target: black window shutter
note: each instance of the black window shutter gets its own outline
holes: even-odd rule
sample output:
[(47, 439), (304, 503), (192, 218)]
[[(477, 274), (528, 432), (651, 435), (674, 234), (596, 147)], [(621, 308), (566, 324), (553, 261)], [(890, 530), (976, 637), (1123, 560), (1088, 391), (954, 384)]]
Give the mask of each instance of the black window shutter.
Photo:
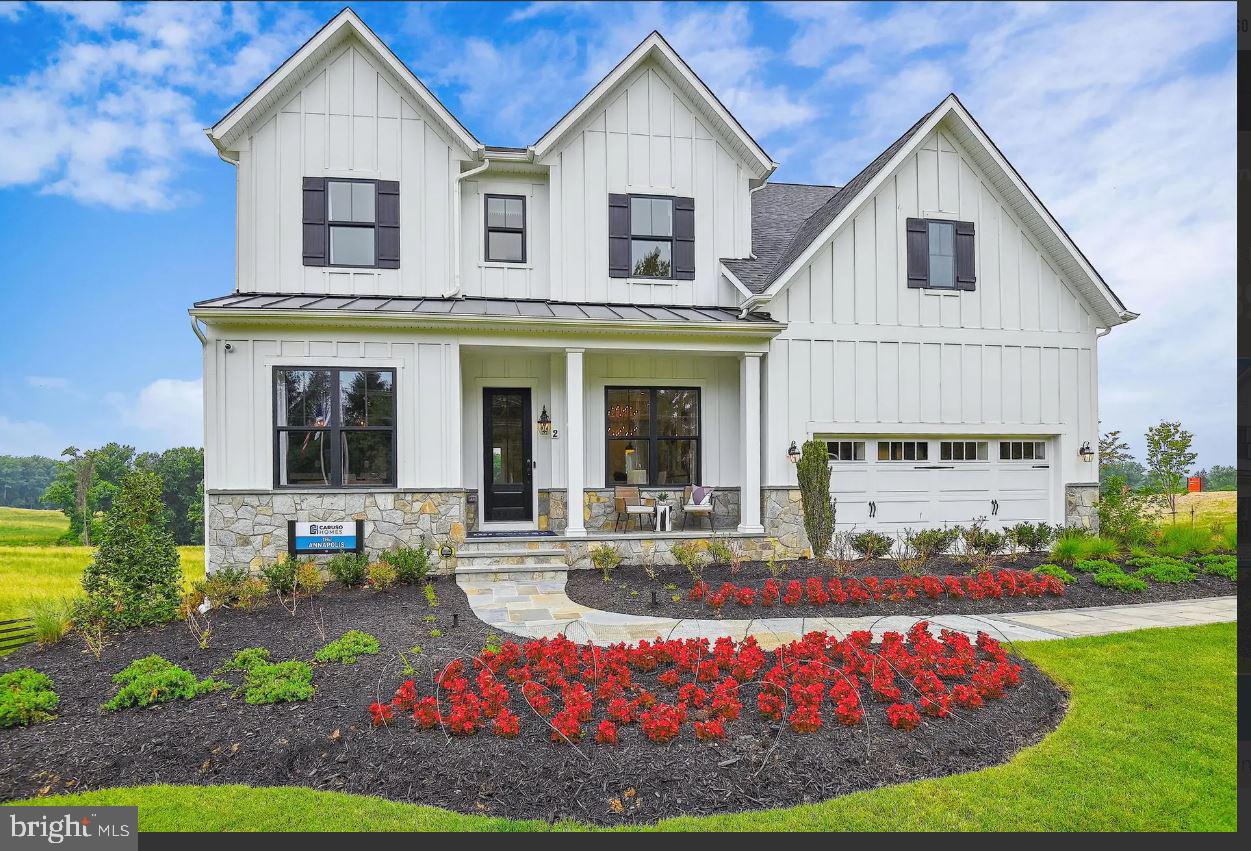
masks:
[(395, 181), (376, 181), (376, 209), (375, 213), (376, 231), (376, 264), (378, 268), (398, 269), (400, 261), (399, 193), (399, 183)]
[(693, 280), (695, 276), (695, 248), (694, 199), (689, 197), (674, 197), (674, 207), (672, 269), (672, 278), (680, 280)]
[(906, 218), (907, 283), (908, 288), (925, 288), (928, 284), (928, 233), (926, 220), (917, 218)]
[(975, 289), (976, 277), (975, 270), (974, 223), (956, 221), (954, 225), (955, 233), (955, 264), (957, 289), (971, 291)]
[(608, 243), (609, 276), (613, 278), (627, 278), (631, 272), (630, 254), (630, 209), (629, 196), (625, 194), (609, 194), (608, 209)]
[(326, 191), (326, 179), (322, 177), (304, 177), (302, 186), (303, 266), (325, 266), (327, 262)]

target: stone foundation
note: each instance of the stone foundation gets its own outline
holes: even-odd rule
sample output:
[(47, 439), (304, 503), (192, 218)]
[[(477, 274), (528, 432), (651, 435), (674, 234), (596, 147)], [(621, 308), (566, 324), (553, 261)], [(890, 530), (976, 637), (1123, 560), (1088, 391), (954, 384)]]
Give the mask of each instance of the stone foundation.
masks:
[[(439, 548), (447, 543), (455, 547), (464, 542), (467, 525), (466, 492), (461, 490), (435, 491), (355, 492), (209, 492), (205, 494), (207, 514), (206, 545), (206, 571), (212, 573), (226, 566), (246, 566), (254, 570), (288, 552), (287, 522), (364, 520), (366, 551), (372, 555), (397, 546), (416, 546), (423, 538), (433, 551), (437, 563)], [(317, 561), (327, 561), (330, 556), (316, 556)]]
[(1096, 508), (1099, 496), (1099, 484), (1095, 482), (1065, 484), (1065, 525), (1083, 528), (1095, 532), (1099, 531), (1099, 522)]
[(766, 534), (777, 540), (780, 547), (793, 554), (807, 556), (811, 556), (811, 549), (804, 526), (801, 494), (799, 488), (781, 487), (763, 487), (762, 492), (762, 521)]

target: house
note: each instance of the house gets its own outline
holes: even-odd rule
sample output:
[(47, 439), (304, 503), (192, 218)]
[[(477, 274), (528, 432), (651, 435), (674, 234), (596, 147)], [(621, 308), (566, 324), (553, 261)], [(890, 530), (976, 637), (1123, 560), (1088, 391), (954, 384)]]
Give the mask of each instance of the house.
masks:
[[(814, 437), (828, 442), (838, 526), (890, 530), (985, 520), (999, 526), (1023, 520), (1090, 524), (1097, 479), (1097, 339), (1133, 317), (955, 96), (946, 97), (842, 187), (769, 182), (777, 165), (658, 32), (648, 36), (541, 138), (522, 148), (481, 143), (350, 9), (345, 9), (206, 133), (237, 176), (237, 274), (233, 292), (196, 303), (189, 312), (204, 349), (207, 548), (210, 569), (273, 558), (288, 547), (291, 522), (362, 523), (369, 550), (427, 538), (467, 559), (488, 533), (572, 544), (611, 536), (664, 553), (688, 520), (737, 538), (749, 552), (805, 548), (791, 447)], [(647, 533), (650, 516), (619, 532), (617, 487), (670, 497), (675, 531)], [(680, 507), (690, 485), (713, 487), (713, 517), (686, 518)]]

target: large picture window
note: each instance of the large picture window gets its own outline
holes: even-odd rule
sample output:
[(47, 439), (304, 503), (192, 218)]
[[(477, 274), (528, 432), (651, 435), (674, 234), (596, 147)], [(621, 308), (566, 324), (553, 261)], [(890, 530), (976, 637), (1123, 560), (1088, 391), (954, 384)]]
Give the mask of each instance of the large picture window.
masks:
[(692, 387), (608, 387), (606, 391), (606, 476), (608, 485), (679, 486), (700, 484), (700, 447), (701, 439), (700, 390)]
[(274, 372), (275, 396), (275, 486), (301, 488), (395, 486), (395, 370), (302, 368), (276, 368)]

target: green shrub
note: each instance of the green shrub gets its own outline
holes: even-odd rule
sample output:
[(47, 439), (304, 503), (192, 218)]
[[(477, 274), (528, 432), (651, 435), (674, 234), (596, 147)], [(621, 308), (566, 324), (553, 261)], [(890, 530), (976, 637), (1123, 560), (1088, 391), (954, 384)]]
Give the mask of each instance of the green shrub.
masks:
[(267, 664), (270, 659), (270, 651), (263, 647), (253, 647), (237, 650), (229, 660), (214, 672), (219, 675), (225, 675), (233, 672), (246, 673), (259, 664)]
[(350, 630), (340, 638), (327, 644), (317, 651), (315, 655), (315, 661), (322, 663), (336, 662), (344, 664), (354, 664), (360, 655), (372, 655), (378, 653), (380, 646), (378, 640), (370, 634), (355, 630)]
[(111, 679), (122, 687), (113, 698), (101, 707), (111, 711), (129, 707), (145, 707), (178, 699), (190, 699), (218, 688), (221, 684), (211, 678), (199, 680), (189, 671), (172, 663), (158, 655), (151, 655), (133, 662)]
[(1163, 527), (1155, 547), (1160, 554), (1180, 558), (1194, 554), (1207, 554), (1217, 548), (1218, 544), (1210, 530), (1204, 527), (1180, 524)]
[(138, 471), (125, 475), (107, 516), (100, 545), (83, 575), (82, 584), (88, 596), (104, 601), (99, 610), (112, 628), (166, 623), (176, 618), (182, 591), (182, 576), (174, 540), (166, 525), (166, 510), (161, 498), (163, 480), (156, 473)]
[(296, 660), (277, 663), (258, 662), (245, 672), (244, 698), (248, 704), (263, 705), (307, 700), (312, 696), (315, 690), (312, 684), (312, 669), (308, 663)]
[(353, 587), (361, 585), (366, 579), (368, 575), (369, 560), (366, 554), (362, 553), (341, 552), (334, 555), (327, 564), (327, 568), (333, 577), (344, 586)]
[(1074, 580), (1074, 576), (1060, 566), (1052, 564), (1042, 564), (1030, 571), (1037, 574), (1051, 576), (1059, 580), (1066, 585), (1071, 584)]
[(72, 612), (73, 598), (63, 596), (61, 597), (35, 597), (30, 599), (25, 606), (26, 616), (32, 618), (36, 639), (39, 643), (45, 645), (55, 644), (63, 639), (73, 622)]
[(1076, 562), (1076, 569), (1083, 572), (1096, 573), (1107, 571), (1123, 571), (1120, 566), (1112, 562), (1106, 560), (1092, 559), (1084, 559)]
[(622, 558), (615, 545), (608, 543), (602, 543), (591, 547), (588, 554), (592, 563), (602, 574), (604, 582), (608, 582), (610, 571), (619, 565)]
[(431, 552), (423, 539), (416, 548), (408, 547), (401, 547), (381, 553), (380, 559), (395, 568), (397, 581), (407, 585), (416, 585), (424, 581), (431, 568)]
[(1002, 551), (1006, 545), (1006, 538), (1004, 534), (993, 530), (986, 529), (980, 521), (960, 530), (960, 535), (963, 542), (965, 554), (971, 556), (976, 556), (986, 559)]
[(1094, 536), (1082, 539), (1081, 547), (1083, 559), (1114, 559), (1119, 557), (1121, 553), (1121, 547), (1116, 540), (1100, 536)]
[(1194, 570), (1188, 563), (1166, 558), (1159, 558), (1141, 567), (1133, 574), (1139, 577), (1148, 578), (1160, 583), (1175, 584), (1193, 581), (1196, 577)]
[(681, 541), (671, 546), (671, 553), (674, 559), (688, 571), (695, 580), (700, 580), (699, 570), (702, 560), (703, 550), (696, 541)]
[(58, 705), (60, 699), (53, 689), (52, 680), (46, 675), (26, 667), (0, 675), (0, 728), (24, 726), (54, 717), (52, 713)]
[(249, 579), (248, 569), (244, 567), (232, 566), (222, 568), (215, 573), (209, 575), (203, 580), (194, 583), (193, 590), (201, 594), (216, 606), (233, 606), (239, 601), (244, 583)]
[(297, 582), (297, 562), (286, 556), (281, 556), (272, 564), (264, 565), (261, 569), (261, 575), (270, 591), (283, 596), (290, 596), (295, 593)]
[(1199, 559), (1200, 570), (1205, 574), (1218, 575), (1234, 581), (1238, 580), (1238, 572), (1237, 557), (1230, 555), (1210, 555)]
[(397, 579), (397, 570), (385, 560), (369, 563), (367, 571), (367, 582), (372, 589), (379, 592), (386, 592), (394, 585)]
[(925, 560), (942, 555), (951, 549), (960, 535), (960, 529), (945, 527), (940, 529), (934, 528), (905, 533), (905, 544), (910, 547), (921, 560)]
[(1081, 559), (1085, 557), (1084, 543), (1090, 537), (1082, 530), (1069, 527), (1063, 530), (1053, 542), (1050, 552), (1050, 560), (1060, 565), (1071, 566)]
[(1152, 528), (1151, 509), (1160, 501), (1158, 497), (1129, 489), (1121, 476), (1112, 475), (1103, 483), (1096, 509), (1101, 535), (1113, 539), (1125, 547), (1146, 541)]
[(1223, 552), (1236, 552), (1238, 547), (1237, 532), (1237, 526), (1231, 526), (1227, 527), (1222, 525), (1219, 529), (1213, 528), (1213, 534), (1216, 544), (1216, 549)]
[(1102, 571), (1095, 574), (1095, 584), (1107, 588), (1113, 588), (1127, 593), (1133, 591), (1146, 591), (1147, 583), (1135, 576), (1131, 576), (1113, 563), (1111, 571)]
[(866, 560), (883, 557), (889, 553), (894, 543), (891, 537), (870, 530), (850, 535), (848, 541), (851, 548)]
[(1054, 535), (1053, 527), (1044, 522), (1032, 523), (1024, 521), (1007, 528), (1005, 532), (1005, 538), (1012, 547), (1028, 552), (1038, 552), (1046, 549)]
[(236, 600), (234, 604), (237, 608), (245, 610), (262, 607), (268, 604), (272, 599), (267, 585), (264, 580), (258, 577), (248, 577), (239, 586)]
[(814, 558), (820, 559), (826, 557), (835, 528), (835, 513), (830, 491), (831, 470), (827, 446), (823, 441), (809, 440), (804, 443), (796, 468), (803, 512), (804, 525)]
[(713, 564), (729, 564), (734, 560), (735, 555), (729, 544), (724, 541), (715, 539), (708, 542), (707, 551)]

